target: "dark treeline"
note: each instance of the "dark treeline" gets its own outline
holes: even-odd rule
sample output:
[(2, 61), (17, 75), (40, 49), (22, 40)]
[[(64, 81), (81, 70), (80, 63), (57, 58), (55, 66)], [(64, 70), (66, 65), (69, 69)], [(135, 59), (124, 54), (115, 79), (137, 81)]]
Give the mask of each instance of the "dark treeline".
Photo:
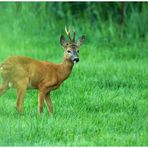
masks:
[[(8, 17), (13, 20), (19, 24), (26, 25), (24, 28), (26, 27), (28, 23), (39, 25), (41, 30), (46, 28), (50, 26), (51, 29), (60, 28), (57, 26), (62, 26), (66, 25), (73, 26), (78, 28), (81, 26), (80, 30), (84, 30), (85, 26), (85, 33), (87, 28), (92, 27), (99, 30), (101, 34), (109, 34), (113, 36), (118, 34), (121, 37), (125, 36), (130, 38), (134, 36), (135, 37), (146, 38), (148, 29), (148, 2), (0, 2), (0, 13), (4, 21), (8, 21)], [(88, 30), (89, 33), (92, 30)]]
[(14, 2), (10, 3), (6, 2), (1, 2), (0, 7), (1, 11), (6, 11), (9, 9), (13, 9), (13, 12), (17, 11), (18, 13), (26, 11), (34, 12), (34, 15), (42, 15), (44, 10), (45, 12), (47, 17), (53, 16), (56, 18), (61, 19), (59, 18), (64, 19), (72, 16), (73, 17), (75, 18), (88, 17), (94, 21), (97, 21), (98, 16), (102, 18), (100, 19), (107, 20), (108, 20), (110, 16), (114, 21), (118, 21), (119, 22), (123, 19), (123, 15), (127, 17), (130, 17), (131, 14), (137, 12), (137, 13), (141, 13), (146, 10), (147, 10), (148, 6), (147, 7), (147, 2)]

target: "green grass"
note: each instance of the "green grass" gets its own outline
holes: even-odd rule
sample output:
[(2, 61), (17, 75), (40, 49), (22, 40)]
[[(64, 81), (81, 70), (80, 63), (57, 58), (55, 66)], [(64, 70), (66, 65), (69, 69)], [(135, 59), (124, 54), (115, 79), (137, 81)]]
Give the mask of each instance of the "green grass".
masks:
[[(0, 145), (3, 146), (15, 145), (42, 146), (42, 145), (47, 146), (52, 145), (61, 146), (65, 145), (72, 146), (129, 146), (133, 145), (138, 146), (144, 146), (148, 145), (147, 137), (148, 139), (148, 70), (147, 66), (148, 60), (148, 54), (146, 53), (147, 43), (138, 44), (145, 54), (142, 54), (138, 48), (130, 46), (117, 46), (113, 49), (107, 46), (94, 48), (91, 43), (87, 43), (80, 50), (80, 62), (74, 66), (73, 72), (68, 80), (66, 80), (58, 90), (52, 92), (51, 96), (54, 108), (54, 112), (52, 116), (49, 117), (46, 105), (44, 107), (44, 112), (41, 118), (37, 116), (37, 90), (28, 90), (24, 102), (24, 115), (20, 115), (16, 112), (15, 107), (16, 97), (14, 89), (10, 90), (4, 95), (0, 97)], [(57, 43), (52, 47), (54, 50), (48, 49), (48, 46), (42, 49), (42, 42), (37, 38), (35, 39), (40, 42), (36, 46), (32, 47), (35, 43), (31, 41), (28, 46), (22, 45), (20, 49), (18, 49), (14, 46), (10, 46), (8, 41), (7, 43), (1, 41), (1, 47), (5, 47), (5, 51), (1, 49), (1, 60), (12, 54), (19, 54), (41, 59), (59, 62), (62, 58), (62, 48)]]
[[(48, 115), (46, 104), (44, 106), (44, 111), (41, 117), (38, 117), (37, 109), (38, 103), (37, 99), (38, 93), (36, 90), (28, 90), (24, 100), (24, 115), (19, 115), (16, 111), (15, 107), (16, 99), (16, 94), (14, 89), (9, 90), (4, 95), (0, 97), (0, 146), (147, 146), (148, 144), (148, 59), (148, 44), (147, 39), (143, 40), (132, 37), (127, 39), (121, 38), (116, 34), (116, 30), (113, 23), (111, 25), (106, 23), (113, 34), (107, 34), (110, 32), (103, 22), (100, 25), (104, 26), (103, 31), (90, 29), (88, 24), (81, 24), (75, 29), (80, 31), (78, 35), (86, 31), (86, 41), (80, 49), (80, 62), (74, 66), (71, 76), (63, 83), (59, 89), (51, 93), (51, 98), (53, 103), (54, 111), (53, 115), (49, 116)], [(64, 26), (65, 22), (51, 22), (54, 26), (52, 29), (50, 25), (44, 30), (40, 29), (39, 27), (31, 17), (28, 17), (29, 22), (24, 25), (27, 29), (21, 28), (24, 22), (12, 17), (12, 15), (3, 17), (0, 24), (0, 63), (9, 56), (14, 55), (23, 55), (42, 60), (52, 61), (58, 63), (63, 60), (63, 50), (59, 43), (59, 38), (62, 30), (64, 33)], [(84, 25), (82, 32), (79, 27)]]

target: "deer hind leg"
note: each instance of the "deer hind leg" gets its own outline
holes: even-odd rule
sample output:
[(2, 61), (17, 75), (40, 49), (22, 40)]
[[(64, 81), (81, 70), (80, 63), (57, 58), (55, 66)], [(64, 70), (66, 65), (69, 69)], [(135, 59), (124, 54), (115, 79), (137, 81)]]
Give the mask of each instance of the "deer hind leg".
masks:
[(28, 83), (28, 79), (25, 79), (20, 81), (16, 84), (17, 96), (16, 107), (18, 112), (22, 113), (22, 106), (24, 98), (25, 93), (27, 88)]
[(45, 98), (48, 109), (49, 113), (53, 113), (53, 108), (51, 100), (49, 94), (50, 96), (49, 92), (48, 94), (46, 94)]
[(0, 96), (4, 94), (8, 89), (9, 88), (8, 83), (3, 83), (0, 87)]

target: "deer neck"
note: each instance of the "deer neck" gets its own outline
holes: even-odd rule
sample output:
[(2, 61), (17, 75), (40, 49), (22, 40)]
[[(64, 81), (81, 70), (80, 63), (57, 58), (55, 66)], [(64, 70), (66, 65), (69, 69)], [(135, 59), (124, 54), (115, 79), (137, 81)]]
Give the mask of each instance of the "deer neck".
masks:
[(73, 65), (74, 65), (72, 61), (67, 59), (64, 57), (63, 62), (60, 64), (59, 69), (59, 80), (62, 81), (63, 81), (68, 78), (72, 71)]

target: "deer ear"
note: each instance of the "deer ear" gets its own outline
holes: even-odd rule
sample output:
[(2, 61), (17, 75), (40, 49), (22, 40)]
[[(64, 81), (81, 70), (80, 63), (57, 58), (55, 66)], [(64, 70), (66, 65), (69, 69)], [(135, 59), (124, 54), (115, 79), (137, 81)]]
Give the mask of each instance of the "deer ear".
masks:
[(82, 35), (77, 42), (77, 46), (78, 46), (82, 45), (85, 39), (85, 35)]
[(60, 44), (63, 46), (65, 46), (67, 44), (64, 36), (62, 35), (61, 34), (60, 40)]

